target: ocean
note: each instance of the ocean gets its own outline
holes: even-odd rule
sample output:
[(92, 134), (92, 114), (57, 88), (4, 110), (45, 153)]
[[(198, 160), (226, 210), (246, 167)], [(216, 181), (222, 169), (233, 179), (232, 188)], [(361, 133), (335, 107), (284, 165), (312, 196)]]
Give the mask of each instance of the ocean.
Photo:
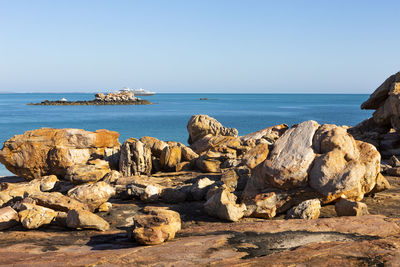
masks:
[[(206, 114), (215, 118), (227, 127), (237, 128), (241, 136), (273, 125), (284, 123), (291, 125), (307, 120), (315, 120), (320, 123), (330, 123), (340, 125), (354, 125), (371, 116), (373, 111), (365, 111), (360, 109), (360, 104), (370, 96), (366, 94), (206, 94), (158, 94), (148, 97), (141, 97), (154, 103), (153, 105), (101, 106), (28, 106), (27, 103), (48, 100), (58, 100), (64, 97), (70, 101), (94, 99), (93, 94), (71, 93), (54, 94), (44, 93), (33, 93), (29, 94), (0, 94), (0, 142), (4, 142), (14, 135), (23, 133), (27, 131), (44, 127), (65, 128), (78, 128), (92, 131), (98, 129), (106, 129), (120, 132), (120, 143), (128, 138), (133, 137), (151, 136), (167, 141), (178, 141), (186, 144), (188, 135), (186, 125), (191, 116), (195, 114)], [(4, 166), (0, 164), (0, 176), (11, 175)], [(208, 98), (208, 100), (200, 100), (200, 98)]]

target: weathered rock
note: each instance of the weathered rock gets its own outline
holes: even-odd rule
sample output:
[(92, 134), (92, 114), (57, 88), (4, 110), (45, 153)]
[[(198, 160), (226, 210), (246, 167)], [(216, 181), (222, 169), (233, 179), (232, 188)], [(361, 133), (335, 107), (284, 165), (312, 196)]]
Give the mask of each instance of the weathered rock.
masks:
[(88, 164), (84, 164), (72, 166), (68, 168), (66, 174), (65, 179), (75, 184), (80, 184), (90, 182), (96, 182), (102, 179), (105, 175), (111, 171), (108, 162), (100, 159), (96, 159), (88, 162)]
[(388, 180), (380, 173), (377, 176), (376, 180), (376, 184), (372, 191), (369, 193), (373, 194), (381, 192), (387, 190), (391, 188), (391, 186)]
[(131, 139), (126, 140), (121, 147), (120, 158), (119, 169), (123, 176), (147, 175), (151, 175), (152, 165), (151, 149), (139, 140), (134, 138), (129, 138)]
[(0, 209), (0, 231), (5, 230), (14, 226), (18, 224), (19, 222), (19, 217), (17, 212), (12, 208), (8, 206)]
[(315, 131), (319, 128), (319, 124), (314, 121), (306, 121), (295, 126), (289, 130), (280, 138), (276, 142), (273, 149), (270, 154), (269, 158), (264, 163), (265, 177), (261, 177), (277, 188), (292, 188), (306, 185), (308, 181), (308, 172), (315, 157), (314, 151), (312, 147), (312, 142)]
[(69, 210), (80, 209), (85, 210), (89, 210), (89, 208), (86, 204), (82, 203), (81, 202), (64, 195), (58, 192), (46, 193), (48, 192), (40, 192), (42, 193), (37, 193), (29, 195), (30, 198), (34, 200), (36, 204), (45, 207), (58, 211), (68, 212)]
[(182, 158), (183, 161), (191, 161), (197, 158), (199, 155), (193, 151), (190, 147), (185, 146), (181, 146), (181, 150)]
[(360, 216), (369, 214), (367, 206), (365, 203), (352, 201), (345, 199), (341, 198), (335, 205), (335, 210), (338, 216)]
[(192, 165), (191, 162), (190, 162), (184, 161), (186, 162), (179, 162), (181, 163), (177, 164), (176, 169), (177, 172), (184, 171), (188, 171), (192, 169)]
[(248, 191), (245, 190), (242, 196), (242, 200), (246, 205), (247, 210), (245, 212), (245, 216), (249, 216), (268, 219), (272, 218), (277, 214), (283, 213), (293, 207), (298, 205), (306, 200), (318, 198), (320, 195), (310, 188), (308, 187), (302, 187), (286, 190), (281, 190), (273, 188), (264, 189), (262, 193), (258, 193), (255, 195), (252, 194), (248, 195)]
[(102, 181), (103, 181), (109, 184), (113, 184), (117, 183), (118, 179), (122, 177), (121, 173), (117, 171), (113, 170), (112, 171), (108, 173), (103, 177)]
[(54, 210), (36, 205), (30, 204), (25, 204), (25, 209), (21, 211), (18, 213), (20, 220), (20, 221), (25, 228), (30, 229), (36, 229), (42, 226), (43, 225), (50, 224), (57, 215), (57, 214)]
[(187, 198), (191, 188), (191, 186), (188, 186), (184, 188), (183, 187), (171, 188), (165, 188), (162, 192), (160, 197), (163, 202), (168, 203), (178, 203), (186, 201)]
[(265, 139), (272, 142), (276, 140), (284, 134), (288, 129), (288, 125), (284, 124), (279, 124), (281, 125), (277, 125), (263, 129), (253, 133), (240, 137), (241, 141), (244, 142), (254, 141), (262, 139)]
[(360, 200), (375, 187), (377, 176), (380, 171), (380, 162), (381, 158), (379, 153), (374, 146), (364, 142), (354, 140), (345, 130), (340, 127), (332, 125), (324, 125), (318, 131), (314, 139), (314, 144), (315, 148), (318, 153), (326, 153), (317, 157), (310, 172), (309, 182), (311, 187), (321, 194), (325, 196), (325, 202), (329, 202), (342, 197), (358, 201)]
[(244, 216), (244, 211), (246, 210), (246, 206), (243, 204), (240, 205), (236, 203), (237, 197), (225, 189), (219, 189), (210, 197), (204, 205), (204, 209), (208, 215), (222, 219), (230, 221), (237, 221)]
[(176, 169), (177, 165), (181, 162), (182, 154), (181, 147), (177, 146), (168, 146), (163, 149), (160, 158), (161, 167), (165, 170), (168, 171), (176, 171)]
[(187, 125), (187, 129), (189, 134), (188, 142), (190, 145), (196, 142), (196, 141), (209, 134), (216, 136), (220, 135), (225, 136), (238, 136), (238, 132), (237, 129), (224, 127), (222, 124), (215, 119), (206, 115), (193, 115), (190, 119)]
[(243, 160), (244, 164), (248, 166), (249, 168), (254, 169), (256, 166), (265, 161), (269, 153), (269, 148), (268, 144), (264, 143), (260, 143), (249, 151), (243, 156)]
[(205, 159), (202, 156), (197, 159), (196, 160), (196, 167), (201, 171), (207, 173), (215, 173), (220, 172), (220, 168), (221, 162), (217, 160), (209, 159)]
[(93, 156), (100, 158), (105, 158), (106, 150), (109, 156), (113, 154), (118, 153), (120, 145), (118, 139), (119, 133), (105, 130), (99, 130), (92, 132), (76, 129), (61, 129), (43, 128), (38, 130), (28, 131), (21, 135), (17, 135), (4, 142), (4, 146), (0, 152), (0, 162), (4, 164), (8, 170), (19, 176), (30, 180), (52, 174), (63, 177), (69, 167), (79, 164), (84, 164)]
[(303, 202), (289, 210), (286, 217), (288, 219), (315, 219), (319, 218), (320, 212), (321, 207), (319, 199), (311, 199)]
[(238, 185), (239, 176), (235, 170), (236, 169), (229, 169), (225, 171), (224, 171), (221, 176), (221, 182), (223, 183), (225, 188), (230, 192), (234, 192), (236, 189)]
[(0, 189), (1, 189), (0, 194), (0, 206), (4, 206), (6, 204), (11, 201), (22, 200), (22, 199), (30, 194), (34, 194), (35, 193), (40, 192), (41, 183), (40, 180), (36, 179), (34, 180), (33, 180), (28, 183), (2, 183)]
[(237, 149), (241, 147), (241, 142), (239, 138), (238, 137), (230, 136), (213, 136), (210, 134), (205, 136), (193, 143), (190, 147), (194, 152), (200, 155), (201, 153), (211, 149), (216, 149), (220, 151), (225, 148)]
[(399, 74), (399, 73), (392, 75), (388, 78), (375, 90), (373, 94), (371, 94), (368, 100), (364, 102), (361, 106), (361, 109), (376, 109), (382, 105), (385, 101), (391, 89), (392, 84), (395, 82), (396, 78)]
[(145, 145), (151, 149), (151, 154), (157, 157), (160, 157), (162, 152), (164, 148), (168, 146), (169, 145), (165, 142), (153, 137), (145, 136), (141, 138), (140, 137), (140, 141), (145, 144)]
[(68, 227), (70, 228), (81, 229), (94, 229), (102, 231), (104, 231), (108, 230), (110, 226), (109, 226), (108, 222), (103, 219), (97, 215), (88, 211), (84, 210), (69, 210), (68, 213), (66, 222)]
[(112, 207), (112, 203), (108, 202), (105, 202), (101, 204), (97, 209), (98, 212), (106, 212), (110, 211)]
[(215, 183), (215, 181), (208, 179), (210, 178), (205, 177), (196, 181), (191, 187), (191, 188), (190, 192), (194, 200), (199, 201), (204, 199), (208, 191)]
[(167, 210), (159, 208), (155, 208), (151, 209), (147, 209), (146, 212), (148, 214), (140, 215), (136, 215), (133, 219), (134, 223), (133, 227), (131, 231), (133, 239), (137, 241), (138, 243), (146, 245), (153, 245), (160, 244), (166, 241), (171, 240), (175, 237), (176, 232), (181, 229), (181, 221), (179, 213), (171, 210)]
[(83, 203), (87, 204), (89, 208), (93, 211), (96, 209), (110, 198), (114, 196), (116, 192), (115, 193), (115, 188), (105, 182), (101, 181), (96, 183), (90, 184), (86, 184), (75, 187), (68, 192), (68, 196)]
[(59, 183), (58, 177), (54, 175), (49, 175), (51, 176), (46, 176), (41, 178), (40, 181), (40, 190), (44, 192), (49, 191), (51, 191), (55, 186), (58, 181)]

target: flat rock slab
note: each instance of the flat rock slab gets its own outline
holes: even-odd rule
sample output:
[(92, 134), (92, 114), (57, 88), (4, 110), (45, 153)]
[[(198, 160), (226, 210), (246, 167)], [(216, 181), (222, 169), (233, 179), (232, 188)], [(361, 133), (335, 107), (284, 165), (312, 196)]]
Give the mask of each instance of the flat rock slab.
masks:
[(319, 263), (323, 266), (340, 263), (352, 264), (383, 263), (387, 264), (394, 263), (399, 259), (400, 234), (400, 219), (391, 219), (384, 216), (369, 215), (362, 217), (350, 217), (319, 219), (306, 222), (302, 220), (281, 220), (250, 222), (224, 223), (215, 223), (205, 226), (192, 227), (182, 230), (177, 236), (175, 240), (156, 246), (140, 246), (134, 242), (130, 242), (123, 232), (116, 230), (101, 233), (88, 231), (82, 232), (64, 232), (52, 233), (39, 231), (31, 232), (10, 231), (2, 233), (0, 249), (0, 264), (37, 265), (56, 265), (62, 262), (63, 265), (106, 265), (110, 264), (121, 265), (149, 265), (161, 262), (167, 266), (172, 265), (198, 265), (202, 266), (212, 264), (227, 266), (239, 264), (258, 264), (269, 262), (277, 266), (296, 263)]

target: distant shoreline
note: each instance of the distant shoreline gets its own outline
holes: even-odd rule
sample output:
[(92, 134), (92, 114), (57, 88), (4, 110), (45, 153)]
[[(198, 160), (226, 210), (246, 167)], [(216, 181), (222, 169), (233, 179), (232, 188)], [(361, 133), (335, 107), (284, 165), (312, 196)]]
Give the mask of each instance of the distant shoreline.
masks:
[(153, 103), (147, 100), (123, 101), (111, 101), (113, 102), (91, 100), (89, 101), (49, 101), (48, 100), (38, 103), (28, 103), (27, 105), (51, 106), (66, 106), (87, 105), (150, 105)]

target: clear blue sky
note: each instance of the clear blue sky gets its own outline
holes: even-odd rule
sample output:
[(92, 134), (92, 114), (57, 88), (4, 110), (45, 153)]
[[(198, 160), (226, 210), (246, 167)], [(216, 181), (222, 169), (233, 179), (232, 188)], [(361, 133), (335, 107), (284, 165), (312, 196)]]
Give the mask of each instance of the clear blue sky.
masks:
[(305, 92), (370, 93), (389, 75), (400, 70), (400, 1), (337, 0), (293, 1), (176, 0), (110, 1), (92, 0), (0, 1), (0, 91), (31, 92), (101, 91), (120, 88), (124, 86), (141, 87), (159, 92), (213, 92), (258, 93)]

